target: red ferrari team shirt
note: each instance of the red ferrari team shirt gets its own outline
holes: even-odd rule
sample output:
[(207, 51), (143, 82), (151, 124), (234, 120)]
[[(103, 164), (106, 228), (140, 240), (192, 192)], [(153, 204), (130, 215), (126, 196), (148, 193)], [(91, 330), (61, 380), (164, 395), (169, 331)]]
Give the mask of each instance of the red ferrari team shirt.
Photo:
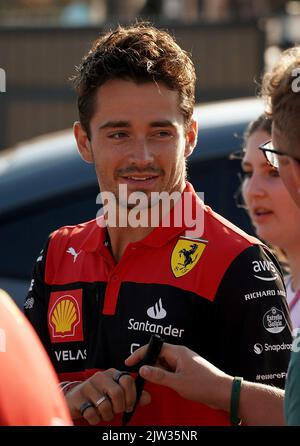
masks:
[[(203, 232), (190, 234), (184, 220), (180, 226), (158, 227), (142, 240), (128, 245), (120, 261), (116, 263), (110, 251), (107, 229), (98, 225), (96, 220), (74, 226), (63, 227), (51, 235), (35, 266), (32, 285), (25, 303), (25, 311), (38, 333), (61, 380), (84, 380), (96, 371), (112, 367), (124, 371), (124, 360), (137, 348), (149, 342), (150, 335), (157, 332), (166, 342), (185, 345), (227, 373), (250, 380), (283, 387), (291, 349), (291, 332), (283, 282), (279, 266), (270, 252), (256, 239), (246, 234), (203, 204), (190, 184), (185, 189), (192, 197), (193, 212), (200, 207), (203, 212)], [(152, 395), (151, 405), (137, 408), (130, 425), (229, 425), (228, 414), (182, 398), (170, 389), (147, 383), (146, 388)], [(171, 212), (178, 206), (185, 208), (186, 194)], [(116, 417), (115, 423), (120, 424), (120, 417)]]

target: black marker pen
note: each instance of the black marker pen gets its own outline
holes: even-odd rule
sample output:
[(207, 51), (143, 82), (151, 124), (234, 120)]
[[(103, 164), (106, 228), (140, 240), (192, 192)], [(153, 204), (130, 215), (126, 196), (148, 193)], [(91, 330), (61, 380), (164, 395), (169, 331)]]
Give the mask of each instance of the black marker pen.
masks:
[[(158, 357), (162, 347), (164, 340), (160, 336), (155, 334), (151, 336), (146, 353), (143, 360), (139, 364), (139, 368), (143, 365), (151, 365), (155, 364), (156, 360)], [(124, 426), (129, 422), (133, 415), (135, 411), (137, 405), (140, 399), (142, 391), (144, 386), (145, 380), (138, 374), (135, 380), (136, 389), (137, 395), (135, 404), (131, 412), (124, 412), (122, 420), (122, 425)]]

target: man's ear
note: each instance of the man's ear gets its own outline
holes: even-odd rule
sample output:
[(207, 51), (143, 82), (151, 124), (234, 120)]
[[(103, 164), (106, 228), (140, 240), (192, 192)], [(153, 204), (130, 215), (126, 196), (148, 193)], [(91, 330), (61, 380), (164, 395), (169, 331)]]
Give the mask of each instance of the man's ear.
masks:
[(73, 126), (74, 135), (77, 143), (77, 147), (82, 159), (88, 163), (92, 163), (94, 162), (92, 150), (90, 141), (86, 132), (79, 121), (76, 121)]
[(197, 123), (196, 121), (192, 119), (187, 130), (186, 135), (185, 155), (186, 158), (190, 156), (192, 153), (197, 143), (198, 127)]

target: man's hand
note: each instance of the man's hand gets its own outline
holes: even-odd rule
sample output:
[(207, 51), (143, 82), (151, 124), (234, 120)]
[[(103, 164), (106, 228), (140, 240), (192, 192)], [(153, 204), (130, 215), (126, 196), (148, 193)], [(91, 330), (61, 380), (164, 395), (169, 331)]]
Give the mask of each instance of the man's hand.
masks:
[[(186, 347), (164, 343), (161, 350), (156, 367), (144, 366), (140, 368), (139, 373), (143, 378), (153, 383), (166, 386), (171, 388), (184, 398), (192, 400), (217, 408), (225, 410), (229, 410), (230, 393), (231, 391), (232, 377), (224, 373), (196, 353)], [(125, 362), (126, 366), (133, 366), (143, 359), (148, 346), (143, 346), (135, 351), (132, 355), (127, 358)]]
[[(136, 398), (136, 390), (134, 380), (129, 374), (122, 374), (120, 378), (116, 379), (119, 371), (112, 368), (102, 372), (97, 372), (90, 378), (74, 387), (66, 393), (65, 397), (71, 414), (72, 419), (76, 420), (82, 417), (88, 421), (90, 425), (95, 425), (102, 421), (111, 421), (115, 415), (127, 411), (131, 411), (134, 406)], [(143, 392), (140, 402), (141, 406), (150, 402), (150, 394)], [(84, 403), (89, 403), (92, 405), (86, 404), (87, 408), (81, 413)]]

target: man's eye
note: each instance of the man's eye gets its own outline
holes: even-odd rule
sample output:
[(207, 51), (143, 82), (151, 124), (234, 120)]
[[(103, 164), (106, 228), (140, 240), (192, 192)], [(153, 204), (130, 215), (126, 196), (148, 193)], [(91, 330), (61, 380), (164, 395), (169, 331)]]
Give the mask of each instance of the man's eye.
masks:
[(160, 137), (162, 138), (171, 136), (171, 132), (170, 131), (162, 130), (160, 132), (159, 130), (156, 134), (156, 136)]
[(113, 133), (108, 135), (109, 138), (114, 139), (120, 139), (125, 137), (128, 135), (124, 132), (115, 132)]

